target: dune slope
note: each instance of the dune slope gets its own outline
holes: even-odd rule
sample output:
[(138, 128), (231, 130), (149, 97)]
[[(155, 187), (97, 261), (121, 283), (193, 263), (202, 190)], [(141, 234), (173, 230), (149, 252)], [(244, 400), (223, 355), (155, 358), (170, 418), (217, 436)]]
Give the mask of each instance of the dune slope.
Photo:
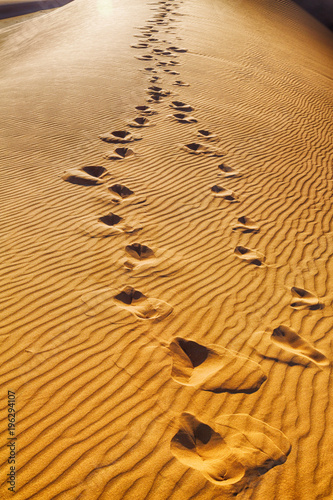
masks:
[(6, 482), (8, 471), (7, 390), (16, 394), (16, 498), (167, 500), (239, 498), (257, 500), (332, 499), (332, 319), (332, 176), (333, 46), (331, 34), (290, 0), (174, 0), (144, 3), (139, 0), (76, 0), (55, 11), (0, 30), (1, 80), (1, 289), (0, 379), (1, 385), (1, 498), (12, 498)]

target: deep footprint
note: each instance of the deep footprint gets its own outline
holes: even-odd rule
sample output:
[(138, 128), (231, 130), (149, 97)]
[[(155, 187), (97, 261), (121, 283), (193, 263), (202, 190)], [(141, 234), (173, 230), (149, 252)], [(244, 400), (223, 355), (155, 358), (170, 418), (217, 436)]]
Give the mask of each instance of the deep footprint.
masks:
[(258, 233), (260, 229), (259, 230), (259, 226), (255, 223), (255, 221), (245, 216), (243, 216), (238, 218), (238, 220), (239, 224), (234, 227), (232, 231), (238, 231), (244, 233), (244, 234), (249, 233)]
[(326, 366), (330, 363), (327, 357), (320, 351), (316, 349), (305, 339), (290, 328), (284, 325), (280, 326), (272, 330), (254, 333), (250, 340), (250, 344), (259, 354), (265, 358), (271, 359), (292, 365), (297, 364), (307, 366), (313, 363), (319, 366)]
[(145, 319), (161, 320), (170, 315), (173, 309), (169, 304), (161, 300), (147, 297), (139, 291), (131, 287), (126, 287), (125, 289), (114, 297), (115, 302), (122, 308), (126, 309), (139, 319)]
[(285, 463), (291, 450), (290, 442), (282, 432), (248, 415), (242, 414), (225, 415), (216, 419), (215, 423), (209, 425), (200, 421), (193, 415), (189, 413), (183, 413), (179, 420), (179, 429), (171, 441), (171, 452), (181, 463), (202, 473), (204, 477), (214, 484), (227, 489), (232, 493), (236, 494), (248, 487), (250, 482), (267, 472), (274, 467)]
[(140, 105), (142, 106), (136, 106), (135, 109), (142, 114), (148, 115), (152, 115), (157, 113), (154, 109), (149, 106), (145, 105)]
[(251, 264), (255, 265), (259, 267), (263, 265), (265, 258), (263, 254), (255, 250), (251, 249), (241, 246), (237, 246), (234, 251), (235, 254), (241, 259), (246, 261)]
[(173, 361), (172, 371), (171, 375), (174, 380), (181, 384), (195, 387), (200, 389), (217, 393), (227, 392), (234, 393), (245, 393), (249, 394), (258, 390), (267, 378), (259, 365), (255, 362), (235, 352), (216, 345), (204, 346), (193, 341), (177, 337), (169, 346), (172, 355)]
[(108, 226), (114, 226), (120, 223), (123, 219), (123, 218), (113, 213), (109, 213), (108, 215), (100, 217), (99, 220), (99, 221)]
[(186, 87), (190, 86), (189, 84), (183, 81), (179, 80), (178, 80), (174, 82), (173, 85), (178, 86), (186, 86)]
[(220, 164), (218, 167), (221, 171), (225, 173), (225, 177), (240, 177), (241, 175), (239, 172), (231, 167), (224, 164)]
[(179, 101), (172, 101), (170, 105), (170, 107), (171, 107), (179, 111), (185, 112), (190, 112), (194, 110), (194, 108), (187, 104), (183, 102)]
[(108, 188), (111, 193), (114, 194), (118, 195), (121, 198), (126, 198), (134, 194), (134, 192), (125, 186), (120, 184), (116, 184)]
[[(218, 149), (214, 147), (199, 143), (190, 143), (183, 146), (182, 145), (182, 149), (188, 153), (192, 154), (199, 155), (207, 154), (214, 157), (219, 157), (224, 156), (224, 153), (223, 153)], [(217, 186), (218, 189), (222, 192), (224, 188), (220, 188)]]
[(240, 200), (238, 200), (236, 195), (232, 190), (224, 188), (220, 186), (216, 185), (214, 185), (211, 189), (212, 192), (214, 196), (218, 198), (222, 198), (228, 201), (234, 202), (238, 202)]
[(313, 294), (307, 290), (295, 287), (292, 287), (291, 290), (292, 296), (297, 299), (291, 303), (291, 307), (299, 310), (304, 309), (315, 310), (324, 309), (324, 304), (319, 302), (318, 298)]
[(172, 47), (167, 47), (167, 50), (179, 53), (184, 53), (188, 51), (188, 49), (176, 47), (174, 46), (170, 46)]
[(215, 140), (217, 139), (217, 135), (210, 132), (206, 130), (202, 129), (198, 131), (198, 136), (202, 138), (204, 138), (208, 140)]
[(180, 123), (188, 124), (189, 123), (197, 123), (198, 120), (195, 118), (186, 114), (182, 113), (177, 113), (175, 114), (170, 116)]
[(162, 89), (161, 87), (155, 86), (150, 86), (147, 91), (148, 94), (153, 95), (159, 95), (163, 97), (169, 96), (171, 92), (167, 90)]
[(80, 169), (73, 169), (66, 172), (63, 176), (63, 180), (64, 180), (73, 184), (85, 186), (94, 186), (102, 184), (103, 180), (99, 179), (107, 172), (107, 169), (101, 166), (87, 166)]
[(119, 131), (114, 131), (110, 133), (100, 135), (99, 138), (104, 141), (110, 143), (127, 143), (135, 141), (140, 139), (139, 137), (135, 136), (130, 132), (123, 130)]
[(328, 365), (329, 361), (324, 354), (313, 347), (307, 340), (303, 338), (290, 328), (284, 325), (280, 325), (278, 328), (274, 329), (271, 335), (271, 340), (280, 347), (296, 354), (304, 356), (319, 365)]
[(134, 152), (132, 149), (126, 148), (116, 148), (115, 150), (105, 155), (105, 158), (112, 160), (117, 160), (126, 159), (134, 156)]
[(132, 120), (134, 121), (129, 122), (129, 126), (136, 128), (141, 128), (150, 126), (151, 124), (149, 119), (145, 117), (137, 117)]
[(150, 248), (148, 246), (137, 243), (132, 243), (134, 244), (128, 245), (125, 247), (125, 251), (129, 254), (128, 255), (138, 260), (145, 260), (154, 257), (154, 251)]

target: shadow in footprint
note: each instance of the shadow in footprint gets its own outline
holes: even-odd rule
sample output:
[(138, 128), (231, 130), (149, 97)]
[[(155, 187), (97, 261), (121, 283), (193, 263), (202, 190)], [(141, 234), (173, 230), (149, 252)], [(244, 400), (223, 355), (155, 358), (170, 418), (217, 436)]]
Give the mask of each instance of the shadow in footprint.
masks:
[(324, 308), (324, 304), (319, 302), (319, 299), (313, 294), (307, 290), (296, 287), (292, 287), (291, 290), (292, 296), (296, 298), (295, 302), (291, 303), (291, 307), (300, 310), (304, 309), (315, 310), (319, 310)]
[(131, 45), (132, 48), (141, 49), (145, 49), (149, 47), (149, 44), (147, 43), (137, 43), (139, 44), (134, 45), (136, 44)]
[(255, 221), (246, 216), (242, 216), (238, 218), (238, 220), (239, 224), (233, 228), (233, 231), (238, 231), (244, 233), (244, 234), (249, 233), (258, 233), (260, 229), (259, 230), (259, 226), (255, 223)]
[(155, 95), (159, 95), (165, 97), (169, 95), (170, 95), (171, 92), (167, 90), (162, 89), (161, 87), (155, 86), (150, 86), (147, 91), (148, 94)]
[(197, 123), (198, 120), (195, 118), (186, 114), (182, 113), (175, 113), (177, 114), (169, 115), (169, 116), (174, 119), (180, 123), (188, 124), (189, 123)]
[(120, 184), (114, 184), (114, 185), (108, 188), (110, 192), (117, 195), (121, 198), (126, 198), (134, 194), (134, 192), (125, 186)]
[(178, 80), (174, 82), (173, 85), (178, 86), (186, 86), (186, 87), (190, 86), (189, 84), (183, 81), (179, 80)]
[(147, 67), (143, 69), (145, 70), (145, 71), (149, 73), (156, 73), (158, 72), (154, 69), (156, 68), (151, 67)]
[(101, 166), (86, 166), (79, 169), (72, 169), (68, 171), (64, 174), (62, 178), (67, 182), (78, 185), (87, 186), (94, 186), (99, 185), (103, 183), (103, 179), (99, 179), (107, 172), (107, 169)]
[(167, 50), (179, 53), (184, 53), (188, 51), (188, 49), (176, 47), (174, 46), (170, 46), (172, 47), (167, 47)]
[(190, 413), (183, 413), (179, 419), (178, 431), (171, 441), (171, 452), (184, 465), (199, 471), (212, 483), (228, 489), (230, 493), (237, 494), (250, 484), (254, 479), (264, 474), (274, 467), (283, 464), (291, 450), (290, 442), (282, 432), (248, 415), (241, 414), (225, 415), (219, 418), (212, 424), (203, 423)]
[(236, 196), (236, 195), (232, 190), (224, 188), (220, 186), (216, 185), (214, 185), (211, 189), (212, 192), (214, 196), (218, 198), (222, 198), (228, 201), (235, 202), (239, 202), (239, 201)]
[(120, 223), (123, 218), (114, 213), (110, 213), (109, 215), (103, 216), (99, 218), (99, 221), (108, 226), (114, 226)]
[(114, 297), (115, 302), (122, 308), (126, 309), (139, 319), (144, 319), (161, 320), (170, 315), (173, 309), (171, 306), (164, 301), (148, 297), (139, 291), (131, 287), (127, 287)]
[(170, 105), (170, 107), (171, 107), (175, 109), (187, 113), (185, 112), (190, 112), (194, 110), (195, 109), (191, 106), (183, 102), (179, 101), (172, 101)]
[(259, 267), (263, 265), (265, 258), (263, 254), (255, 250), (251, 249), (241, 246), (237, 246), (234, 251), (234, 252), (240, 259), (244, 260), (250, 264), (251, 264), (255, 265)]
[(134, 117), (133, 121), (129, 122), (129, 126), (136, 128), (141, 128), (151, 126), (151, 123), (149, 119), (145, 117), (140, 116), (135, 118)]
[(224, 176), (225, 178), (232, 177), (241, 177), (241, 174), (236, 170), (231, 167), (224, 164), (222, 164), (217, 167), (225, 174)]
[(272, 331), (256, 332), (250, 340), (250, 344), (264, 357), (288, 363), (292, 361), (297, 364), (308, 366), (311, 362), (319, 366), (325, 366), (329, 365), (329, 361), (325, 355), (320, 351), (316, 349), (305, 339), (290, 328), (284, 325), (281, 325)]
[(100, 135), (99, 138), (104, 141), (110, 143), (127, 143), (135, 141), (140, 139), (140, 137), (136, 136), (135, 137), (132, 133), (125, 130), (120, 130), (122, 131), (114, 131), (110, 133)]
[(137, 243), (134, 243), (126, 246), (125, 249), (129, 256), (141, 261), (141, 260), (145, 260), (154, 257), (154, 251), (150, 248), (148, 246)]
[(126, 148), (116, 148), (115, 150), (105, 155), (105, 158), (112, 160), (118, 160), (125, 159), (133, 157), (135, 153), (134, 152), (132, 149)]
[(235, 352), (217, 345), (204, 346), (193, 341), (178, 337), (171, 342), (169, 348), (171, 352), (173, 361), (172, 371), (171, 375), (174, 380), (181, 384), (195, 387), (200, 389), (217, 393), (227, 392), (232, 393), (245, 393), (249, 394), (258, 390), (267, 378), (259, 365), (250, 359)]
[(137, 56), (135, 57), (139, 60), (148, 61), (146, 60), (150, 61), (154, 59), (155, 58), (151, 55), (149, 55), (145, 54), (147, 55)]
[(202, 129), (200, 130), (198, 130), (198, 136), (202, 138), (204, 138), (208, 140), (215, 140), (217, 139), (217, 135), (210, 132), (206, 130)]
[(149, 106), (145, 105), (140, 105), (142, 106), (136, 106), (135, 109), (142, 114), (148, 115), (152, 115), (157, 113), (154, 109)]

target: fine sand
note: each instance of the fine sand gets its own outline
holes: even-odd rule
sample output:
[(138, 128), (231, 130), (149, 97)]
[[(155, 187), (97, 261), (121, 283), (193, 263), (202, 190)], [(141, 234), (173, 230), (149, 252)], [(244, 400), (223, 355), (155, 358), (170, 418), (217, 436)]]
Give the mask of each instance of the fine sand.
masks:
[[(328, 500), (333, 498), (333, 391), (331, 374), (333, 330), (333, 225), (332, 192), (333, 40), (331, 32), (290, 0), (175, 0), (143, 2), (139, 0), (76, 0), (39, 16), (21, 16), (17, 25), (0, 21), (1, 93), (1, 350), (0, 497), (21, 500), (185, 500), (238, 499), (245, 500)], [(7, 392), (15, 393), (15, 494), (10, 491)]]

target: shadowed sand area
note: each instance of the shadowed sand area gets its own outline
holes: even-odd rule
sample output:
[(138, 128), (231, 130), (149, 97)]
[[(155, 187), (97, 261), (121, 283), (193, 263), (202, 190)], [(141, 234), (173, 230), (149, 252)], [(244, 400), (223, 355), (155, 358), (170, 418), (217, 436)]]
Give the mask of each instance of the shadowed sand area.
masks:
[(9, 17), (20, 16), (38, 11), (52, 9), (65, 5), (74, 0), (32, 0), (28, 1), (16, 0), (0, 0), (0, 19), (11, 18)]
[[(333, 496), (333, 391), (331, 374), (333, 331), (332, 189), (333, 41), (331, 32), (290, 0), (163, 0), (75, 0), (42, 15), (21, 15), (18, 24), (0, 24), (1, 95), (0, 240), (0, 498), (78, 500), (231, 500), (236, 493), (239, 500), (330, 500)], [(8, 427), (7, 390), (16, 393), (16, 492), (8, 491)]]

